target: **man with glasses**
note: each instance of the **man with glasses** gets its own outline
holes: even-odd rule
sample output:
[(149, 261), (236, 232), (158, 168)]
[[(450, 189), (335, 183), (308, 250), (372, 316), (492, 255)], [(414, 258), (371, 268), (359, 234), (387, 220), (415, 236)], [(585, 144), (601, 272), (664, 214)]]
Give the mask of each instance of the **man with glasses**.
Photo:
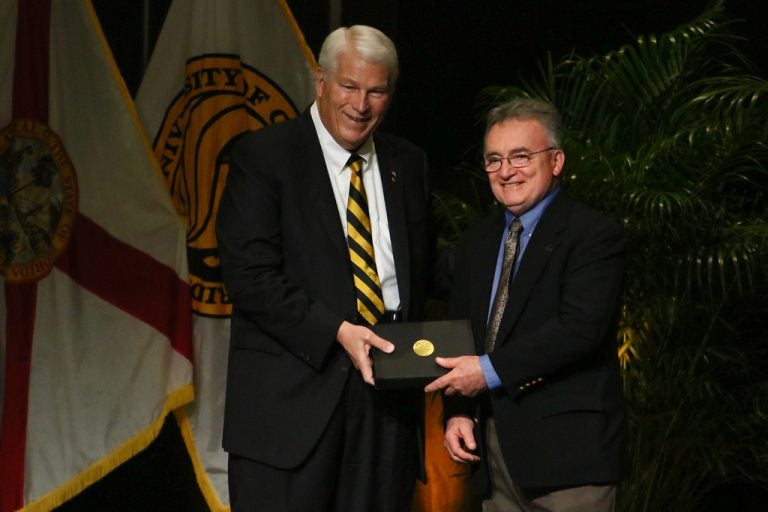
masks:
[(451, 306), (453, 315), (471, 319), (477, 354), (436, 360), (450, 371), (427, 386), (425, 392), (443, 390), (446, 415), (445, 445), (454, 461), (475, 464), (474, 488), (484, 496), (483, 511), (590, 512), (613, 511), (616, 507), (616, 484), (624, 473), (625, 425), (616, 338), (616, 322), (625, 263), (625, 237), (622, 229), (613, 221), (569, 197), (559, 183), (565, 160), (560, 117), (553, 105), (537, 99), (519, 98), (497, 107), (488, 113), (483, 162), (495, 198), (504, 208), (471, 228), (457, 248)]

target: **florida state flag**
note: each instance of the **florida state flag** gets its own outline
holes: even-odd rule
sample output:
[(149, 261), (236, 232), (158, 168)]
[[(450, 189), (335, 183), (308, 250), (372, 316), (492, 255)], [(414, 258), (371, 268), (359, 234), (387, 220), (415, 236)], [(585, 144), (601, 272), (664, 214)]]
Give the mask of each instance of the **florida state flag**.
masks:
[(168, 412), (193, 400), (190, 294), (187, 278), (184, 224), (174, 209), (131, 100), (116, 67), (89, 0), (0, 0), (0, 263), (4, 292), (0, 301), (2, 412), (0, 438), (0, 512), (19, 510), (49, 510), (67, 500), (148, 445), (158, 433)]

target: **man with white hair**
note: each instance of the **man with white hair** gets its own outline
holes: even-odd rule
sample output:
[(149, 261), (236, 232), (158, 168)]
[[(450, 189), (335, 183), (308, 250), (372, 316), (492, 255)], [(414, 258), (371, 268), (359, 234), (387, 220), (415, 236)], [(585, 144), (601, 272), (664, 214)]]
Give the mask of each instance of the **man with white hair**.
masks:
[(230, 501), (233, 511), (409, 511), (414, 482), (423, 472), (422, 394), (418, 393), (374, 390), (370, 349), (391, 352), (395, 347), (370, 329), (375, 323), (422, 319), (429, 257), (427, 164), (424, 152), (407, 141), (376, 131), (390, 105), (398, 72), (397, 52), (391, 40), (378, 30), (364, 25), (337, 29), (326, 38), (319, 56), (315, 102), (298, 118), (242, 136), (231, 151), (231, 169), (218, 213), (217, 232), (225, 285), (233, 307), (223, 443), (229, 454)]

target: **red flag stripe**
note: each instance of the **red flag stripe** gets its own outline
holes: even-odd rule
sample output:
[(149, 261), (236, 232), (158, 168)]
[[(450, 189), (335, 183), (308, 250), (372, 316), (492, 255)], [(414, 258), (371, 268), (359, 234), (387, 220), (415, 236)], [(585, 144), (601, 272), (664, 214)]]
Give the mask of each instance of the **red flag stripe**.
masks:
[[(56, 267), (68, 275), (81, 286), (153, 327), (168, 337), (174, 350), (192, 361), (193, 353), (191, 335), (191, 303), (188, 283), (180, 278), (173, 269), (159, 262), (147, 254), (115, 238), (86, 216), (78, 213), (67, 250), (56, 263)], [(152, 283), (154, 293), (147, 295), (147, 283)], [(175, 303), (168, 302), (167, 297), (175, 297)]]
[(36, 283), (7, 284), (5, 288), (6, 312), (6, 333), (7, 337), (4, 394), (0, 445), (0, 511), (7, 512), (19, 509), (23, 506), (24, 466), (26, 447), (26, 435), (31, 354), (34, 325), (37, 288)]
[(51, 0), (26, 0), (18, 2), (17, 32), (14, 71), (13, 110), (13, 119), (29, 118), (47, 124), (48, 114), (48, 90), (49, 62), (48, 58), (51, 8)]
[[(24, 480), (30, 368), (35, 315), (37, 287), (35, 283), (5, 284), (6, 313), (6, 361), (3, 408), (0, 443), (0, 512), (9, 512), (21, 508), (24, 504)], [(51, 8), (51, 0), (30, 0), (18, 2), (17, 28), (15, 53), (12, 119), (29, 118), (48, 123), (48, 81), (49, 65), (48, 56)]]

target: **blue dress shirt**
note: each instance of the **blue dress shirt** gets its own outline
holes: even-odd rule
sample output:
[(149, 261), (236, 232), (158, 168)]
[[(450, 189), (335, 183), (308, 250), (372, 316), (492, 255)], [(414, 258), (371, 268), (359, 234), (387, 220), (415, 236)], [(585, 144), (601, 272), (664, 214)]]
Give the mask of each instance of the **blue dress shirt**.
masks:
[[(557, 186), (553, 190), (531, 209), (519, 217), (523, 227), (518, 244), (518, 250), (511, 279), (513, 279), (524, 253), (538, 223), (546, 209), (559, 191), (561, 187)], [(511, 223), (516, 219), (512, 212), (506, 211), (505, 216), (506, 227), (500, 244), (494, 276), (494, 280), (488, 314), (490, 316), (499, 282), (504, 252), (504, 241), (509, 232)], [(488, 354), (482, 354), (480, 358), (480, 363), (488, 388), (493, 391), (501, 386), (501, 381), (491, 363)]]

